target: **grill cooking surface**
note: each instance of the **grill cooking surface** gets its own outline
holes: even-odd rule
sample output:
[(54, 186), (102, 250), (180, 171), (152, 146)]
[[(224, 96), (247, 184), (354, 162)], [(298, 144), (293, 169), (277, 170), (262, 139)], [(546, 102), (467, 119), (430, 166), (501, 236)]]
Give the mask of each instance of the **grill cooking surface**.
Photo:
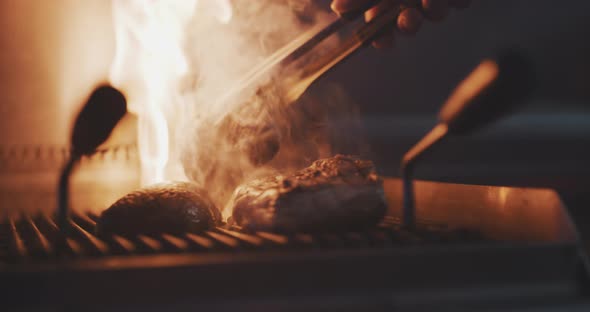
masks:
[(23, 214), (3, 218), (0, 229), (1, 261), (6, 263), (19, 262), (26, 260), (49, 260), (59, 255), (55, 247), (63, 243), (59, 256), (76, 258), (85, 257), (98, 257), (112, 255), (129, 255), (138, 254), (228, 251), (286, 248), (300, 248), (305, 249), (321, 248), (370, 247), (381, 248), (390, 246), (420, 243), (465, 242), (479, 239), (476, 235), (462, 231), (452, 231), (440, 226), (428, 224), (421, 224), (420, 229), (411, 233), (400, 228), (399, 219), (387, 216), (380, 225), (372, 230), (360, 233), (359, 232), (320, 234), (311, 234), (303, 233), (291, 235), (264, 232), (248, 233), (234, 227), (220, 227), (201, 233), (187, 233), (181, 236), (166, 234), (155, 236), (140, 235), (133, 237), (123, 237), (115, 235), (106, 240), (101, 240), (94, 235), (96, 222), (98, 216), (92, 213), (74, 213), (69, 220), (69, 227), (64, 231), (59, 229), (54, 217), (44, 214), (32, 216)]
[[(390, 211), (377, 227), (361, 232), (279, 234), (264, 232), (248, 232), (236, 227), (224, 225), (206, 232), (169, 235), (99, 238), (94, 235), (98, 212), (135, 187), (131, 180), (127, 187), (115, 178), (130, 176), (117, 171), (93, 170), (80, 177), (72, 193), (74, 197), (72, 214), (65, 229), (60, 229), (50, 209), (55, 200), (53, 183), (49, 183), (43, 196), (34, 196), (35, 186), (21, 184), (13, 175), (5, 180), (6, 189), (0, 212), (0, 290), (3, 295), (2, 310), (79, 310), (98, 311), (122, 309), (151, 310), (175, 310), (183, 304), (186, 311), (211, 310), (219, 306), (246, 311), (258, 311), (269, 303), (277, 304), (276, 310), (310, 310), (318, 304), (325, 310), (351, 309), (350, 303), (357, 304), (353, 310), (391, 310), (426, 306), (428, 310), (441, 310), (442, 306), (472, 305), (476, 302), (487, 308), (491, 302), (505, 307), (518, 293), (517, 304), (526, 300), (537, 302), (539, 297), (551, 302), (579, 300), (578, 251), (571, 226), (556, 194), (552, 191), (454, 185), (416, 182), (420, 210), (417, 230), (409, 232), (401, 228), (399, 218), (401, 191), (399, 180), (387, 180), (385, 185)], [(87, 183), (84, 179), (95, 181), (101, 172), (108, 183)], [(26, 181), (42, 181), (37, 177)]]

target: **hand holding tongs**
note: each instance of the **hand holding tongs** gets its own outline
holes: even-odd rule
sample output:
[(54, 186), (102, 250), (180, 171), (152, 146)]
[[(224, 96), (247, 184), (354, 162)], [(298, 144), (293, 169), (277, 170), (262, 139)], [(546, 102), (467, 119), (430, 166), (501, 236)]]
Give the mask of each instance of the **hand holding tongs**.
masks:
[[(319, 31), (308, 40), (296, 48), (279, 62), (282, 73), (288, 73), (284, 86), (288, 88), (287, 100), (294, 101), (319, 77), (357, 51), (371, 42), (388, 27), (392, 27), (404, 7), (403, 5), (391, 6), (383, 11), (369, 22), (365, 23), (363, 17), (365, 12), (384, 1), (370, 1), (363, 7), (357, 10), (343, 13), (340, 17)], [(324, 44), (334, 34), (344, 34), (337, 44), (330, 43)]]
[[(285, 102), (290, 103), (298, 99), (309, 86), (318, 78), (364, 46), (371, 42), (387, 27), (392, 27), (404, 7), (400, 5), (391, 7), (384, 10), (370, 22), (366, 23), (363, 18), (365, 12), (386, 0), (378, 1), (369, 1), (367, 5), (357, 10), (346, 12), (325, 27), (317, 26), (301, 35), (274, 53), (264, 61), (251, 70), (235, 85), (223, 95), (220, 101), (226, 101), (232, 98), (242, 98), (240, 93), (253, 87), (260, 87), (261, 80), (270, 76), (275, 77), (271, 84), (278, 84), (281, 89), (285, 91)], [(337, 34), (339, 38), (335, 40), (329, 40)]]

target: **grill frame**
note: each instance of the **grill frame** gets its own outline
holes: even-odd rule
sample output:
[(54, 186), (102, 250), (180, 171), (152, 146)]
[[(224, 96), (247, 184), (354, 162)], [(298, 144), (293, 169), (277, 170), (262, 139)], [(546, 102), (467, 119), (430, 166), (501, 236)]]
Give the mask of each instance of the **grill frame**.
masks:
[[(511, 217), (515, 224), (499, 228), (497, 235), (514, 235), (505, 242), (480, 241), (469, 243), (440, 244), (408, 240), (403, 244), (390, 241), (380, 244), (367, 244), (368, 233), (315, 235), (299, 234), (300, 245), (291, 245), (284, 235), (273, 233), (254, 234), (241, 232), (228, 228), (215, 229), (216, 235), (240, 242), (240, 247), (219, 244), (219, 248), (207, 248), (207, 242), (216, 239), (204, 233), (190, 235), (191, 241), (203, 244), (200, 250), (184, 250), (174, 236), (155, 240), (165, 248), (172, 248), (165, 253), (154, 252), (149, 240), (145, 241), (145, 252), (130, 256), (123, 250), (117, 255), (101, 256), (100, 247), (84, 257), (74, 257), (76, 253), (61, 258), (17, 259), (11, 263), (0, 263), (0, 290), (4, 295), (4, 306), (16, 309), (72, 309), (99, 310), (126, 307), (148, 310), (153, 309), (238, 308), (247, 311), (259, 311), (262, 306), (288, 311), (318, 307), (362, 309), (366, 311), (405, 308), (431, 310), (435, 308), (480, 305), (484, 307), (529, 304), (587, 304), (587, 270), (582, 264), (573, 226), (553, 191), (510, 189), (504, 201), (491, 201), (469, 210), (476, 216), (489, 216), (489, 209), (510, 208), (511, 200), (519, 205), (515, 213), (527, 216), (526, 211), (544, 211), (552, 218), (523, 223)], [(452, 215), (457, 212), (457, 202), (450, 198), (453, 208), (444, 200), (431, 195), (440, 191), (446, 194), (471, 194), (464, 201), (467, 206), (474, 199), (477, 203), (502, 189), (418, 182), (416, 188), (422, 215), (432, 209), (449, 209), (449, 222), (440, 219), (425, 223), (422, 227), (432, 227), (440, 223), (462, 225)], [(72, 219), (77, 226), (72, 233), (78, 240), (91, 242), (80, 229), (90, 233), (88, 228), (95, 217), (73, 214)], [(389, 215), (380, 226), (382, 230), (397, 231), (396, 202), (390, 202)], [(385, 187), (391, 198), (398, 198), (398, 181)], [(46, 213), (40, 218), (50, 230), (56, 231), (56, 225), (49, 222)], [(546, 227), (548, 221), (552, 230), (548, 233), (536, 232), (535, 227)], [(69, 249), (83, 248), (75, 239), (68, 242)], [(9, 218), (9, 230), (23, 228)], [(546, 206), (535, 206), (537, 196)], [(27, 215), (23, 213), (12, 217), (23, 217), (27, 226)], [(124, 249), (126, 239), (117, 242)], [(257, 245), (262, 240), (270, 245)], [(522, 204), (523, 200), (532, 204), (528, 206)], [(349, 244), (355, 238), (358, 244)], [(518, 299), (511, 292), (518, 292)]]

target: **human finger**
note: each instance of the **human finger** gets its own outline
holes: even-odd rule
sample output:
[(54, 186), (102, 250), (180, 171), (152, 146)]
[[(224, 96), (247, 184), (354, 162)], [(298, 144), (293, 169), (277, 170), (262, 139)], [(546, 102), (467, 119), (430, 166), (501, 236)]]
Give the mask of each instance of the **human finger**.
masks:
[(397, 20), (397, 27), (401, 33), (411, 35), (415, 34), (421, 26), (424, 19), (422, 13), (418, 9), (414, 8), (407, 8), (402, 11), (399, 16)]
[(331, 9), (335, 12), (339, 14), (346, 12), (349, 12), (361, 9), (374, 0), (333, 0), (331, 4)]
[[(372, 45), (378, 49), (384, 49), (391, 48), (394, 44), (394, 27), (389, 27), (382, 31), (377, 38), (373, 41)], [(382, 1), (376, 6), (368, 10), (365, 14), (365, 19), (368, 23), (384, 11), (394, 6), (398, 1), (396, 0), (392, 0), (390, 1)]]

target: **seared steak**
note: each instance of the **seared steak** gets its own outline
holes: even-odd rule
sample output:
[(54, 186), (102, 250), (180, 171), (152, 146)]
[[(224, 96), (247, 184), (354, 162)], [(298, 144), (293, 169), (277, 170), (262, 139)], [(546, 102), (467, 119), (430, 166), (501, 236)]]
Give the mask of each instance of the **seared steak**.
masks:
[(386, 204), (381, 180), (377, 175), (373, 163), (353, 156), (338, 155), (331, 158), (317, 160), (309, 167), (287, 176), (272, 176), (251, 181), (238, 187), (228, 205), (228, 209), (233, 209), (233, 221), (246, 229), (284, 232), (307, 231), (311, 232), (322, 231), (356, 230), (376, 225), (383, 217), (386, 211)]
[(221, 223), (221, 216), (219, 211), (213, 203), (206, 192), (195, 184), (184, 182), (175, 182), (173, 183), (164, 183), (155, 185), (135, 191), (123, 197), (102, 213), (97, 223), (97, 235), (102, 237), (114, 234), (125, 236), (132, 236), (140, 234), (160, 234), (164, 233), (179, 234), (190, 232), (197, 232), (209, 229)]

